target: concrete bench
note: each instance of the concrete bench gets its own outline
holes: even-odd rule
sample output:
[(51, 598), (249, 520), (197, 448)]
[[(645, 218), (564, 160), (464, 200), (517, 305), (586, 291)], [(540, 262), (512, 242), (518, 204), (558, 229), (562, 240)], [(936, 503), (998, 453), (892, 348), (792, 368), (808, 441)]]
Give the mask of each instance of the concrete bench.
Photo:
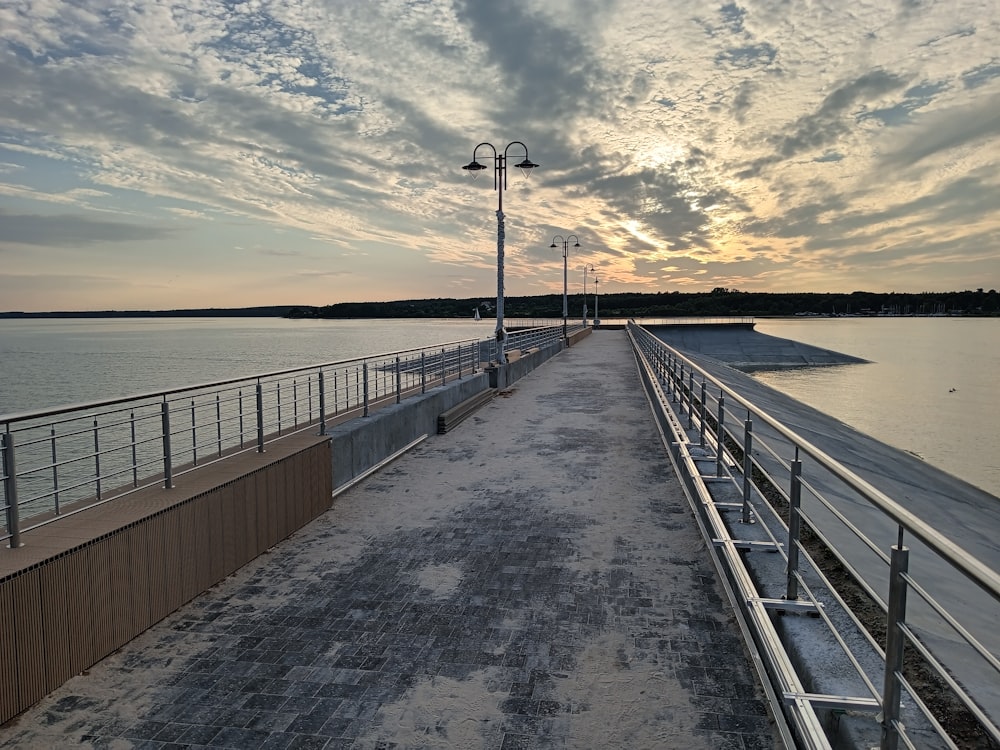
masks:
[(444, 412), (438, 416), (437, 427), (438, 434), (444, 434), (453, 428), (463, 420), (492, 399), (496, 391), (490, 388), (478, 393)]

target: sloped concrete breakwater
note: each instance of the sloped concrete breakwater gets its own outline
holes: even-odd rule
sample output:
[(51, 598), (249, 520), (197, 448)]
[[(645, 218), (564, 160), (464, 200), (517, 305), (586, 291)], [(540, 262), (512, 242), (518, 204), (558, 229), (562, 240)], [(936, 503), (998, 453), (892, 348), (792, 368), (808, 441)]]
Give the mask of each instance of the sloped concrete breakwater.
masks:
[(753, 330), (753, 323), (743, 325), (698, 325), (658, 326), (649, 328), (662, 340), (679, 349), (709, 357), (739, 370), (772, 369), (792, 367), (840, 365), (864, 363), (868, 361), (859, 357), (761, 333)]

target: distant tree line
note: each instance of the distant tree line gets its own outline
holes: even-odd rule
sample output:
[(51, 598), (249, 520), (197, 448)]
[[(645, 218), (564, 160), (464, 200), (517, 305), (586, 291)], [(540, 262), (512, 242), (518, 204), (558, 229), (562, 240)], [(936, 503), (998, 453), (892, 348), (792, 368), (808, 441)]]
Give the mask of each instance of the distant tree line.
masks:
[[(719, 287), (709, 292), (603, 293), (599, 296), (599, 315), (603, 318), (709, 316), (877, 315), (932, 315), (1000, 316), (1000, 295), (995, 289), (953, 292), (881, 293), (858, 291), (850, 293), (775, 293), (747, 292)], [(286, 305), (239, 308), (214, 308), (149, 311), (109, 311), (0, 312), (0, 318), (270, 317), (282, 317), (298, 319), (401, 318), (473, 318), (477, 310), (482, 318), (495, 318), (495, 299), (475, 298), (445, 298), (405, 300), (386, 302), (346, 302), (323, 306)], [(505, 297), (505, 316), (520, 318), (562, 318), (562, 294)], [(574, 319), (582, 315), (582, 294), (569, 296), (569, 316)], [(592, 293), (586, 302), (592, 317), (594, 299)]]
[[(708, 316), (878, 315), (878, 314), (1000, 316), (1000, 294), (994, 289), (956, 292), (880, 293), (857, 291), (850, 293), (773, 293), (747, 292), (719, 287), (709, 292), (612, 293), (599, 295), (599, 315), (603, 318)], [(379, 302), (348, 302), (319, 307), (297, 307), (289, 311), (288, 317), (335, 319), (364, 318), (472, 318), (478, 308), (481, 318), (495, 317), (494, 301), (477, 298), (454, 299), (437, 298)], [(504, 298), (505, 317), (556, 318), (562, 317), (562, 294)], [(582, 315), (582, 294), (569, 297), (569, 315), (573, 319)], [(592, 317), (594, 302), (593, 295), (588, 295), (587, 303)]]

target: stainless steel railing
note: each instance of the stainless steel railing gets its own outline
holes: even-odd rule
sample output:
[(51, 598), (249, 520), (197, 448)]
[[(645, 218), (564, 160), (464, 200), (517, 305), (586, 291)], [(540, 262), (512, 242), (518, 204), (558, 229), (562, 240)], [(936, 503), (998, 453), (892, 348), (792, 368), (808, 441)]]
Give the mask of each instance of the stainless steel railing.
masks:
[(149, 486), (171, 487), (177, 475), (245, 451), (264, 452), (267, 443), (304, 429), (326, 430), (328, 420), (368, 415), (375, 405), (394, 401), (480, 369), (490, 350), (483, 342), (468, 340), (442, 345), (284, 370), (120, 398), (115, 398), (38, 411), (0, 416), (0, 522), (0, 538), (17, 548), (22, 532), (52, 522), (98, 503), (108, 502)]
[[(757, 627), (756, 641), (765, 650), (780, 650), (769, 618), (760, 616), (761, 605), (786, 608), (812, 595), (802, 570), (809, 555), (801, 534), (806, 527), (824, 544), (882, 612), (886, 642), (873, 645), (883, 660), (881, 677), (859, 675), (874, 697), (881, 729), (881, 749), (926, 746), (901, 719), (901, 695), (910, 696), (944, 747), (958, 747), (948, 734), (952, 727), (932, 713), (908, 677), (903, 654), (917, 655), (939, 685), (947, 686), (978, 726), (978, 733), (1000, 743), (1000, 661), (997, 657), (995, 623), (1000, 614), (1000, 573), (839, 462), (639, 325), (629, 324), (629, 334), (673, 436), (693, 468), (698, 450), (710, 457), (712, 475), (730, 478), (737, 486), (739, 524), (762, 521), (768, 528), (764, 542), (742, 542), (765, 545), (785, 558), (781, 601), (763, 599), (744, 571), (730, 578), (748, 589), (740, 593), (747, 622)], [(770, 653), (765, 658), (773, 683), (784, 687), (784, 701), (805, 746), (825, 747), (824, 730), (807, 704), (820, 699), (803, 694), (792, 699), (789, 685), (801, 683), (785, 653)], [(719, 539), (730, 533), (708, 501), (700, 509), (713, 543), (728, 549), (739, 541)], [(865, 710), (872, 697), (841, 701), (843, 710)], [(766, 492), (779, 498), (787, 517), (760, 500)], [(731, 555), (729, 565), (743, 566), (741, 555)], [(815, 601), (816, 614), (828, 620), (820, 602)], [(848, 636), (836, 636), (841, 647), (847, 649)], [(834, 704), (830, 696), (820, 696), (826, 707)], [(858, 658), (851, 658), (860, 673)]]
[[(497, 341), (472, 339), (360, 358), (338, 361), (129, 396), (0, 416), (0, 539), (16, 549), (22, 532), (53, 522), (94, 505), (114, 500), (150, 486), (172, 487), (175, 476), (246, 451), (264, 452), (267, 443), (310, 428), (324, 435), (329, 421), (368, 416), (372, 409), (481, 370), (485, 363), (497, 361)], [(561, 326), (517, 330), (509, 334), (506, 349), (527, 351), (562, 339)]]

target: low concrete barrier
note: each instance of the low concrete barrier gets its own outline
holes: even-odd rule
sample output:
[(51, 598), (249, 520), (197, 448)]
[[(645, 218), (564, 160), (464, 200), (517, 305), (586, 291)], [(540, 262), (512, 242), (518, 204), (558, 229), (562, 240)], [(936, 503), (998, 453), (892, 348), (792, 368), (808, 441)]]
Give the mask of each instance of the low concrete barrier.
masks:
[(328, 433), (331, 449), (331, 470), (334, 488), (340, 487), (411, 443), (423, 434), (437, 434), (437, 421), (440, 414), (490, 387), (490, 380), (487, 372), (480, 372), (429, 390), (423, 394), (404, 399), (401, 403), (383, 407), (365, 417), (359, 417), (331, 428)]
[[(487, 369), (490, 387), (501, 389), (508, 387), (522, 377), (565, 348), (565, 344), (561, 339), (545, 346), (520, 353), (520, 357), (514, 358), (502, 365), (492, 364)], [(574, 343), (579, 339), (573, 339)]]

